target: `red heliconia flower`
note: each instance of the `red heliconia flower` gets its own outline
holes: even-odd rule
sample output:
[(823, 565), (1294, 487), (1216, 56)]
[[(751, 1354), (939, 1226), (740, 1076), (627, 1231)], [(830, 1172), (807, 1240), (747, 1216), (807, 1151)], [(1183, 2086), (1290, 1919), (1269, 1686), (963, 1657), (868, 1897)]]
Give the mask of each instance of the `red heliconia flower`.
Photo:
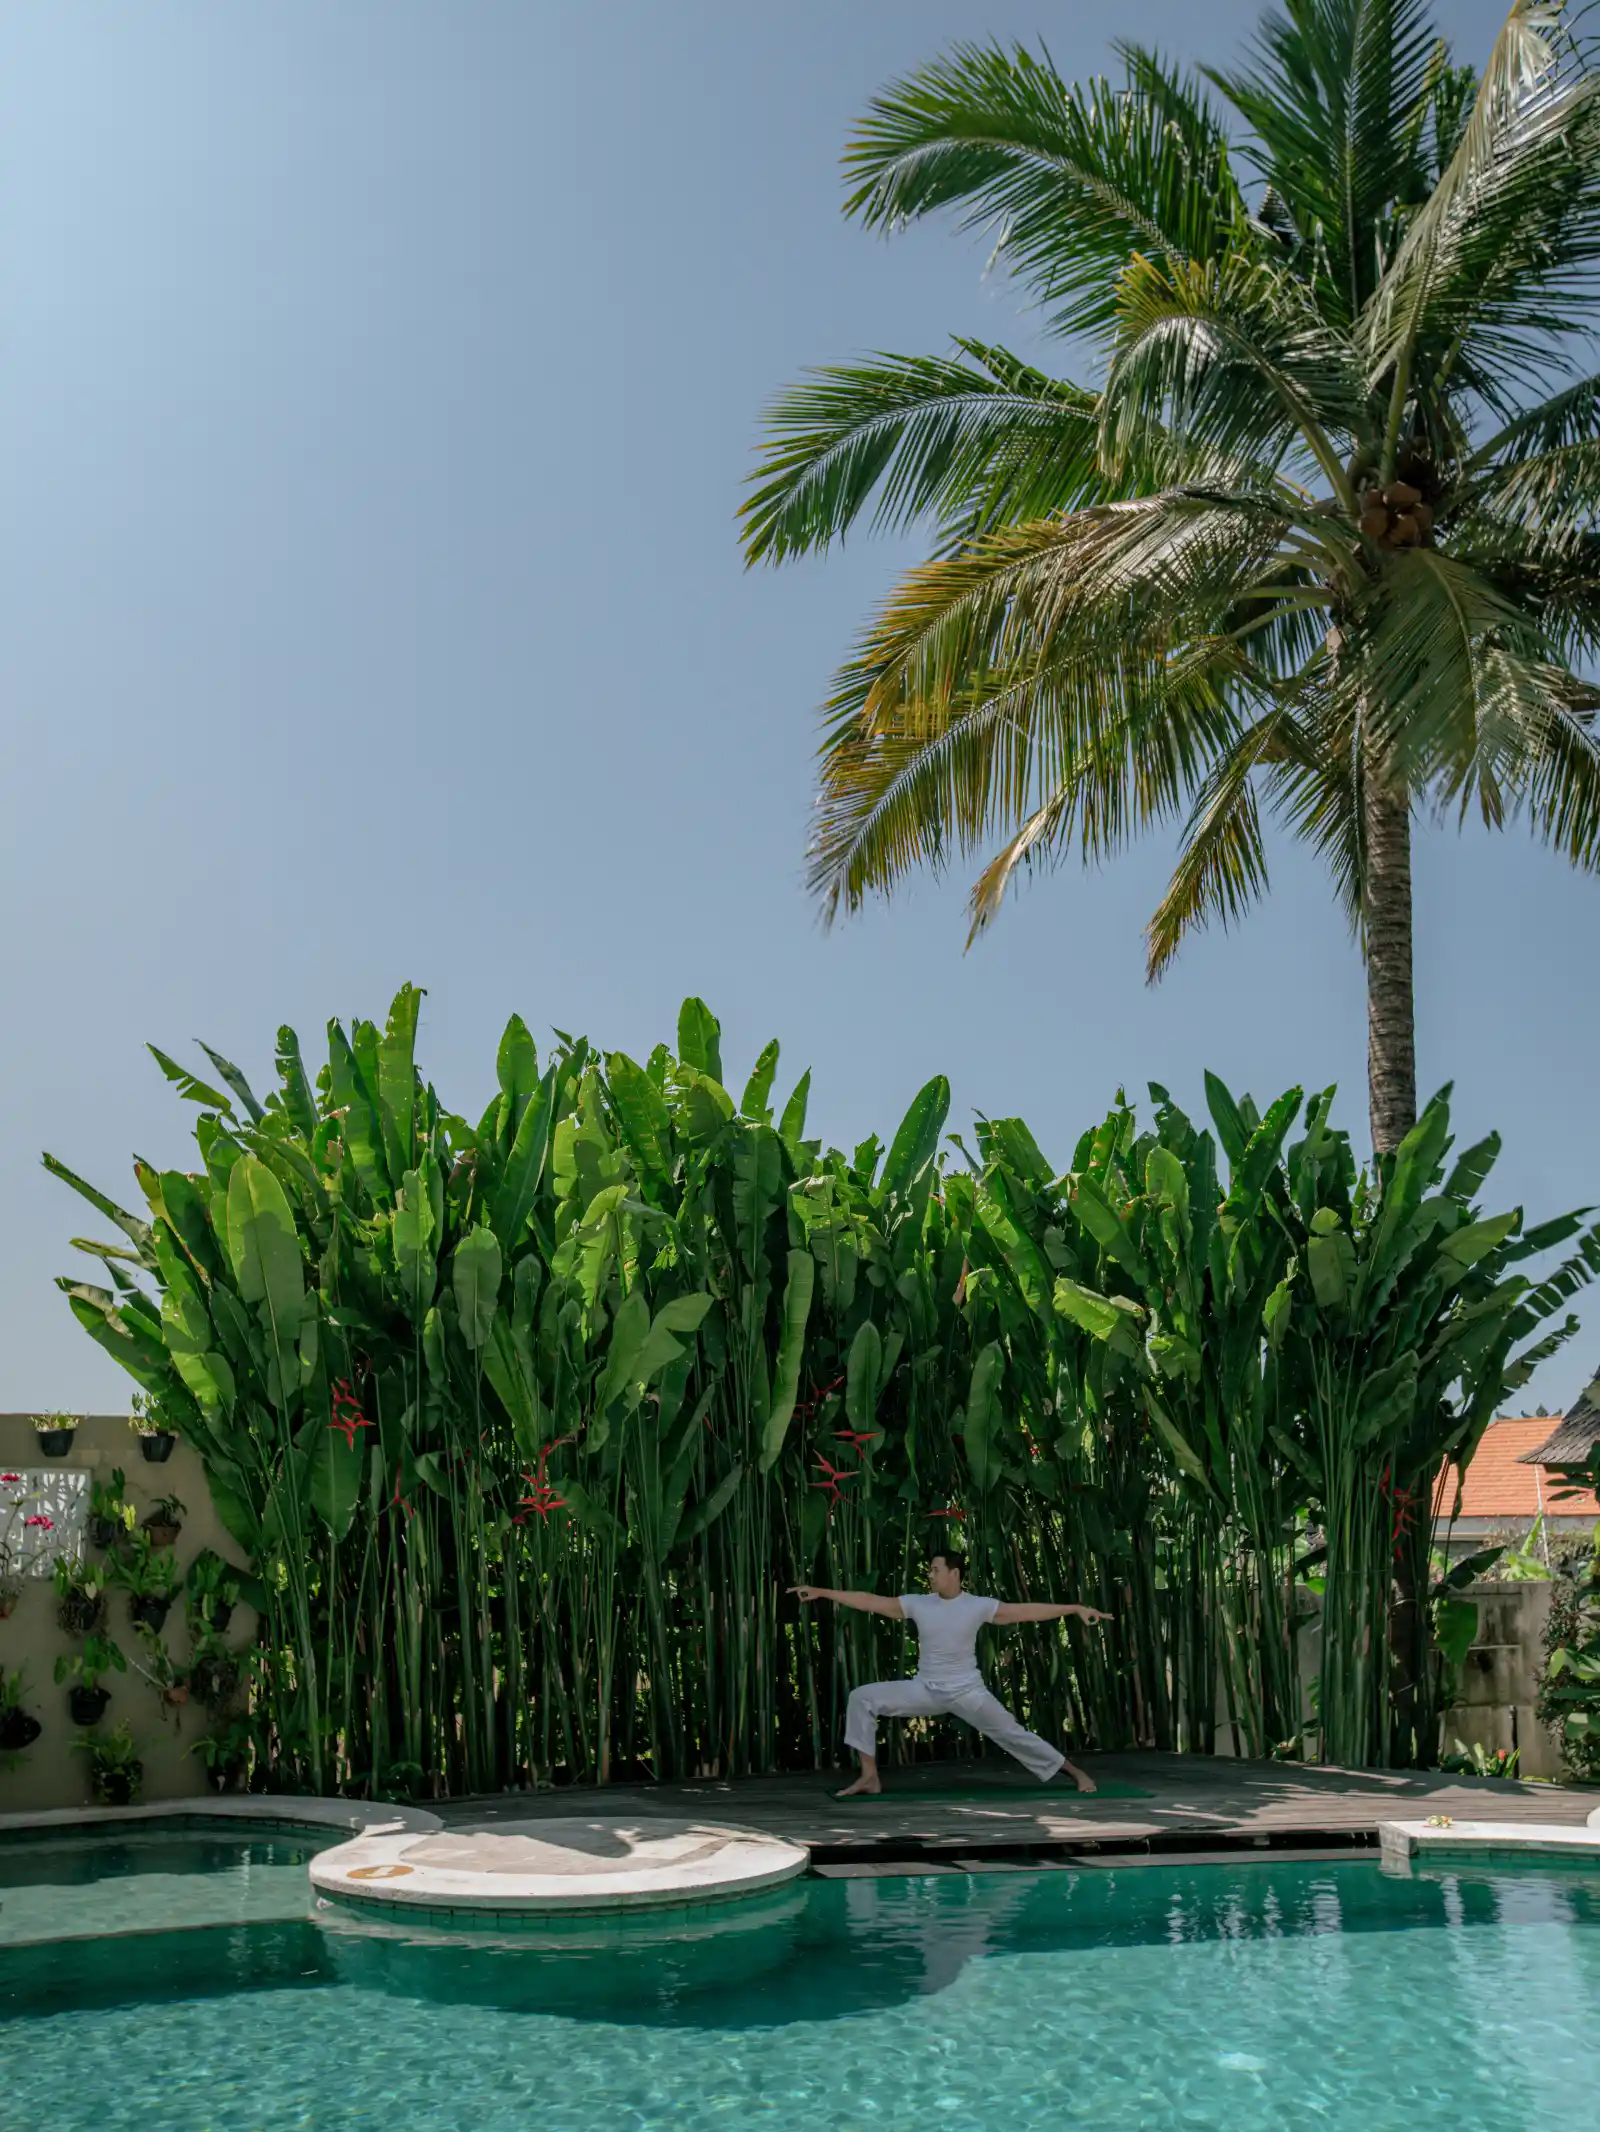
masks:
[(358, 1429), (374, 1427), (372, 1421), (363, 1414), (360, 1402), (354, 1395), (348, 1379), (335, 1380), (332, 1390), (333, 1417), (329, 1424), (330, 1430), (344, 1433), (348, 1448), (353, 1450)]
[(882, 1432), (858, 1432), (851, 1430), (834, 1432), (836, 1440), (847, 1442), (859, 1451), (869, 1444), (881, 1439)]
[(819, 1454), (814, 1454), (814, 1461), (827, 1477), (829, 1484), (835, 1484), (858, 1477), (858, 1469), (841, 1469), (833, 1466)]
[[(547, 1523), (550, 1513), (555, 1509), (569, 1507), (567, 1500), (557, 1495), (551, 1487), (541, 1482), (530, 1496), (520, 1499), (520, 1507), (525, 1511), (531, 1510), (537, 1513), (543, 1523)], [(525, 1518), (518, 1518), (515, 1522), (526, 1523)]]
[(388, 1507), (402, 1509), (408, 1518), (414, 1516), (414, 1506), (401, 1495), (399, 1477), (397, 1474), (394, 1493), (390, 1500)]
[(966, 1514), (962, 1509), (946, 1509), (929, 1512), (929, 1517), (964, 1521)]
[(48, 1529), (54, 1529), (54, 1521), (49, 1516), (40, 1514), (27, 1517), (23, 1522), (25, 1527)]
[(842, 1500), (839, 1489), (833, 1479), (819, 1480), (810, 1484), (813, 1490), (823, 1493), (828, 1500), (830, 1516), (834, 1506)]

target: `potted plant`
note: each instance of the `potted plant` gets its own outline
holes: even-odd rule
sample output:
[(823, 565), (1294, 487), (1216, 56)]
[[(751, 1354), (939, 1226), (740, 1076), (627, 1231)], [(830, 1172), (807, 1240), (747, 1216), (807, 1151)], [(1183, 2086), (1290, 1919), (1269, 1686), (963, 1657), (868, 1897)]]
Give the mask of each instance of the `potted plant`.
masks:
[(71, 1450), (80, 1417), (64, 1413), (51, 1413), (32, 1416), (32, 1423), (41, 1455), (51, 1459), (64, 1458)]
[(54, 1581), (58, 1599), (57, 1616), (60, 1627), (67, 1634), (81, 1637), (91, 1635), (104, 1621), (107, 1576), (105, 1570), (74, 1563), (63, 1556), (57, 1558), (54, 1569)]
[(23, 1585), (15, 1570), (13, 1552), (9, 1546), (0, 1541), (0, 1620), (9, 1617), (14, 1610), (22, 1594)]
[(129, 1617), (136, 1627), (159, 1633), (176, 1596), (180, 1579), (176, 1561), (169, 1550), (157, 1549), (148, 1533), (138, 1530), (131, 1535), (111, 1573), (115, 1582), (129, 1594)]
[(135, 1658), (134, 1666), (158, 1692), (165, 1707), (176, 1710), (189, 1702), (190, 1690), (186, 1673), (175, 1664), (169, 1651), (158, 1635), (141, 1629), (139, 1638), (145, 1661)]
[(238, 1689), (242, 1674), (239, 1657), (216, 1635), (202, 1635), (197, 1644), (188, 1671), (188, 1681), (193, 1694), (207, 1709), (216, 1712), (226, 1706)]
[(195, 1642), (207, 1631), (219, 1634), (226, 1630), (241, 1594), (241, 1575), (213, 1549), (202, 1549), (190, 1564), (185, 1581), (187, 1615)]
[(0, 1666), (0, 1753), (14, 1754), (26, 1749), (40, 1736), (42, 1726), (39, 1720), (21, 1707), (22, 1696), (25, 1691), (25, 1674), (20, 1668), (9, 1674)]
[(248, 1720), (237, 1718), (198, 1740), (186, 1752), (199, 1754), (205, 1765), (209, 1784), (214, 1792), (223, 1793), (244, 1790), (248, 1772), (252, 1733)]
[(154, 1463), (165, 1462), (170, 1456), (177, 1437), (158, 1404), (151, 1396), (135, 1392), (132, 1396), (131, 1427), (139, 1437), (141, 1454), (146, 1461)]
[(141, 1522), (142, 1530), (148, 1534), (153, 1545), (158, 1548), (171, 1548), (181, 1532), (186, 1506), (174, 1496), (166, 1496), (157, 1500)]
[(126, 1660), (121, 1650), (110, 1638), (96, 1634), (87, 1638), (80, 1653), (60, 1655), (55, 1662), (54, 1677), (58, 1684), (72, 1683), (69, 1695), (69, 1710), (74, 1723), (86, 1727), (96, 1725), (104, 1713), (110, 1692), (99, 1684), (108, 1672), (126, 1672)]
[(124, 1721), (104, 1734), (94, 1731), (88, 1732), (75, 1744), (90, 1756), (92, 1792), (97, 1803), (111, 1807), (132, 1804), (142, 1787), (143, 1765), (129, 1725)]
[(92, 1482), (88, 1523), (88, 1536), (92, 1545), (103, 1551), (115, 1546), (134, 1528), (136, 1513), (134, 1507), (124, 1500), (125, 1475), (122, 1469), (114, 1469), (108, 1482)]

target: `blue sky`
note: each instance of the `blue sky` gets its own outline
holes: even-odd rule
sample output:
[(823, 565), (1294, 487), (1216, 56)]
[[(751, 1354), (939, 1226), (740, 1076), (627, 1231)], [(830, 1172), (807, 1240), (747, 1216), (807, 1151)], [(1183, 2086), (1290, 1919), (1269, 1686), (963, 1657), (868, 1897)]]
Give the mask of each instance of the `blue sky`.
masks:
[[(1192, 57), (1227, 58), (1258, 10), (1127, 0), (1114, 12), (983, 0), (812, 0), (809, 6), (561, 0), (86, 0), (0, 7), (0, 796), (3, 1408), (120, 1404), (127, 1383), (76, 1329), (49, 1281), (92, 1216), (38, 1168), (44, 1146), (130, 1201), (129, 1154), (181, 1161), (185, 1115), (141, 1047), (204, 1037), (266, 1082), (276, 1025), (291, 1021), (313, 1053), (328, 1015), (379, 1014), (402, 979), (427, 985), (421, 1056), (448, 1102), (471, 1113), (491, 1089), (496, 1036), (510, 1010), (643, 1055), (693, 990), (721, 1014), (731, 1076), (775, 1033), (788, 1077), (814, 1067), (814, 1125), (842, 1143), (889, 1130), (930, 1073), (950, 1074), (956, 1114), (1021, 1112), (1059, 1162), (1117, 1089), (1158, 1078), (1197, 1108), (1205, 1065), (1261, 1096), (1338, 1081), (1342, 1122), (1365, 1134), (1363, 991), (1356, 956), (1311, 865), (1280, 853), (1271, 905), (1235, 933), (1201, 938), (1158, 990), (1144, 987), (1140, 937), (1171, 852), (1157, 842), (1092, 876), (1071, 870), (1025, 890), (988, 942), (965, 954), (960, 875), (823, 935), (801, 887), (817, 703), (853, 629), (915, 545), (861, 540), (825, 562), (747, 575), (733, 526), (765, 399), (804, 364), (978, 334), (1054, 360), (977, 244), (933, 227), (885, 245), (839, 216), (838, 152), (873, 89), (958, 36), (1044, 39), (1065, 73), (1104, 65), (1111, 28)], [(1600, 1196), (1593, 885), (1526, 841), (1429, 832), (1418, 849), (1420, 1077), (1456, 1080), (1460, 1131), (1506, 1135), (1492, 1196), (1544, 1214)], [(1566, 1404), (1600, 1351), (1587, 1334), (1539, 1377), (1528, 1397)], [(1486, 50), (1501, 8), (1452, 0), (1447, 19), (1465, 53)]]

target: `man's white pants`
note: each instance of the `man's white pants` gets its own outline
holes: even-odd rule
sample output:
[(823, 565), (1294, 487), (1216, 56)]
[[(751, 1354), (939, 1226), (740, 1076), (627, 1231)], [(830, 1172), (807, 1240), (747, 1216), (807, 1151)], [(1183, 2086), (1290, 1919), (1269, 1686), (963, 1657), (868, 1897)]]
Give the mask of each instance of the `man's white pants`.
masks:
[(1016, 1759), (1042, 1782), (1051, 1779), (1064, 1765), (1066, 1757), (1045, 1740), (1027, 1730), (979, 1680), (943, 1686), (917, 1677), (906, 1680), (875, 1682), (858, 1687), (849, 1696), (844, 1737), (847, 1745), (859, 1754), (875, 1757), (878, 1720), (883, 1717), (957, 1716)]

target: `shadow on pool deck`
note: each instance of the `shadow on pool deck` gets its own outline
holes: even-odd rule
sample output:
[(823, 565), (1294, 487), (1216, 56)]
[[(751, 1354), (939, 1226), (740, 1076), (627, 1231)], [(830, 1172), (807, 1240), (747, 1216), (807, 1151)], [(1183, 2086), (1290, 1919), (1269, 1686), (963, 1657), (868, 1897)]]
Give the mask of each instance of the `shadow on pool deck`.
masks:
[(1084, 1756), (1084, 1767), (1099, 1781), (1137, 1788), (1145, 1797), (1084, 1796), (1068, 1788), (1042, 1790), (1021, 1772), (983, 1761), (921, 1764), (885, 1772), (885, 1793), (878, 1799), (837, 1800), (840, 1772), (818, 1772), (662, 1785), (583, 1787), (448, 1801), (433, 1806), (448, 1826), (562, 1816), (677, 1815), (733, 1823), (827, 1850), (890, 1841), (994, 1847), (1191, 1839), (1281, 1841), (1322, 1833), (1372, 1834), (1380, 1821), (1445, 1813), (1457, 1817), (1581, 1825), (1600, 1801), (1597, 1790), (1419, 1772), (1354, 1771), (1191, 1755), (1134, 1753)]

